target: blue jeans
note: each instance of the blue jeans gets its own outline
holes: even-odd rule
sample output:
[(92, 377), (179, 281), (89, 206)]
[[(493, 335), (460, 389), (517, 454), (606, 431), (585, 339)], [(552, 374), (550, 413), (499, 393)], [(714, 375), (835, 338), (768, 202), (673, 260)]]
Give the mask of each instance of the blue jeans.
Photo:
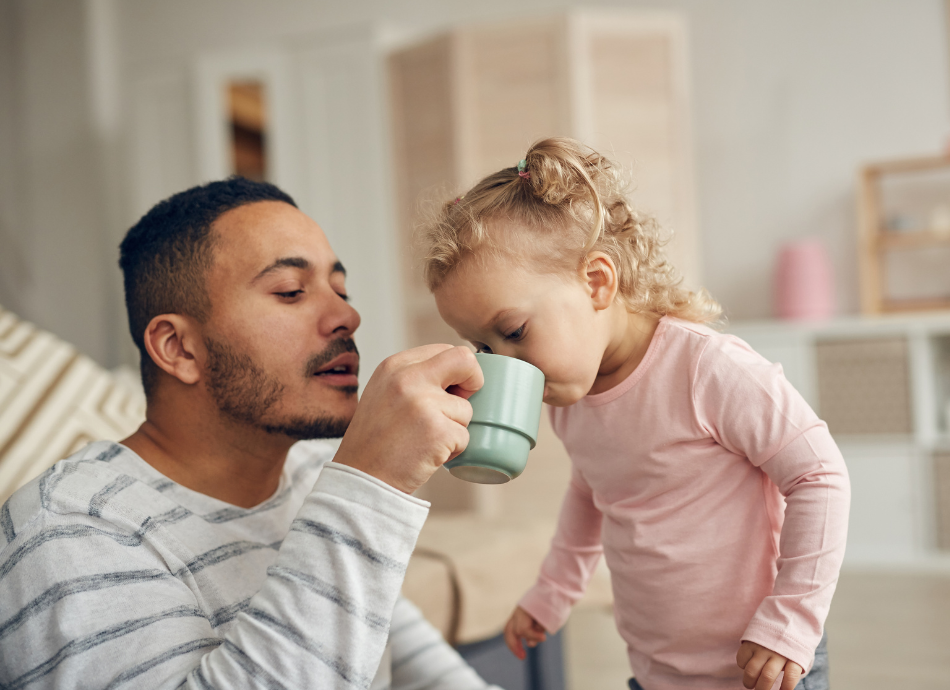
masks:
[[(827, 642), (827, 633), (824, 633), (816, 650), (813, 666), (807, 675), (800, 680), (795, 690), (830, 690), (829, 680)], [(632, 677), (628, 683), (630, 690), (643, 690), (642, 686)]]

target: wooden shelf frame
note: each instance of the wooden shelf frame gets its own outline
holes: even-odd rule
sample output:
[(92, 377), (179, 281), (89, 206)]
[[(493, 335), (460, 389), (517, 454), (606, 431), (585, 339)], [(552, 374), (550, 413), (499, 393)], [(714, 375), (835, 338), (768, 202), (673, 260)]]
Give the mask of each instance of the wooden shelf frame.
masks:
[(950, 295), (916, 299), (894, 299), (887, 296), (886, 258), (889, 251), (902, 251), (935, 247), (950, 247), (950, 234), (932, 229), (898, 232), (886, 228), (881, 189), (882, 178), (895, 175), (950, 169), (950, 155), (933, 157), (921, 157), (877, 162), (866, 165), (859, 171), (857, 196), (859, 231), (859, 264), (862, 313), (870, 315), (896, 312), (950, 309)]

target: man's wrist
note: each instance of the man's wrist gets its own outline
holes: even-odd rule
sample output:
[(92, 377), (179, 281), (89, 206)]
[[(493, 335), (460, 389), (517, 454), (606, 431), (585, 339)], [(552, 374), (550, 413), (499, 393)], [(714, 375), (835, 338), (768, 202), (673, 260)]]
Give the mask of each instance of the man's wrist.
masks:
[(350, 463), (337, 461), (336, 457), (334, 460), (326, 465), (326, 468), (333, 468), (337, 471), (344, 472), (371, 483), (402, 499), (408, 499), (420, 506), (427, 508), (430, 506), (429, 502), (414, 497), (410, 491), (406, 491), (374, 473), (365, 470)]

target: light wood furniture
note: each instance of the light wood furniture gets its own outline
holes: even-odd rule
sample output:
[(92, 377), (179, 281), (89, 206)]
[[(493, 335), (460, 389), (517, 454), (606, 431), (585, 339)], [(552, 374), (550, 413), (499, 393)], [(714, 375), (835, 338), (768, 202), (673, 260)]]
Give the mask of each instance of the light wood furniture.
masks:
[[(451, 199), (491, 172), (517, 164), (533, 141), (550, 136), (570, 136), (592, 146), (623, 166), (631, 181), (631, 200), (637, 207), (656, 216), (664, 227), (674, 232), (668, 254), (690, 283), (701, 284), (700, 250), (695, 215), (685, 21), (678, 14), (617, 11), (585, 11), (547, 18), (458, 28), (394, 52), (389, 59), (389, 72), (397, 211), (399, 217), (408, 345), (459, 340), (441, 320), (423, 280), (413, 233), (426, 206)], [(447, 473), (431, 483), (424, 493), (436, 508), (496, 512), (502, 509), (495, 486), (489, 491), (450, 478)], [(532, 473), (553, 464), (560, 445), (549, 432), (550, 443), (539, 443), (528, 462)], [(551, 502), (554, 491), (536, 499)], [(526, 485), (527, 476), (513, 484)]]
[[(628, 169), (633, 184), (631, 200), (675, 232), (669, 249), (676, 265), (693, 281), (700, 282), (699, 249), (695, 219), (689, 111), (686, 32), (679, 15), (620, 12), (585, 12), (544, 19), (455, 29), (423, 43), (394, 52), (389, 61), (395, 156), (396, 195), (403, 245), (411, 247), (422, 203), (448, 200), (490, 172), (516, 164), (533, 141), (548, 136), (572, 136), (600, 150)], [(410, 342), (416, 344), (455, 338), (440, 321), (421, 279), (418, 258), (407, 251), (405, 276)]]
[[(933, 228), (929, 218), (919, 219), (910, 227), (899, 229), (890, 227), (884, 187), (889, 182), (901, 182), (912, 185), (923, 176), (950, 171), (950, 157), (922, 157), (869, 164), (860, 170), (858, 184), (859, 248), (859, 262), (862, 312), (868, 314), (935, 309), (950, 309), (950, 292), (929, 297), (895, 298), (889, 294), (889, 262), (896, 253), (941, 247), (950, 248), (950, 228)], [(944, 198), (950, 197), (950, 183), (944, 191)]]

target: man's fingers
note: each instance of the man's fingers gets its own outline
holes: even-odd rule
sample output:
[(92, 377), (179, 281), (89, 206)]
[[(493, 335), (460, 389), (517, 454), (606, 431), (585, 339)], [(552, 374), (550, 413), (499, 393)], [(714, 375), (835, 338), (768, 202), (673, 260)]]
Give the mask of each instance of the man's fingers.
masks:
[(787, 661), (784, 668), (785, 673), (781, 687), (781, 690), (794, 690), (803, 675), (803, 668), (795, 662)]
[(473, 353), (467, 348), (459, 346), (437, 353), (427, 363), (430, 374), (439, 383), (441, 388), (447, 389), (451, 386), (454, 394), (460, 397), (467, 398), (482, 387), (484, 383), (483, 373)]
[(429, 360), (441, 353), (448, 350), (454, 349), (456, 346), (444, 344), (430, 344), (417, 347), (394, 354), (389, 359), (393, 364), (401, 366), (407, 366)]
[(452, 438), (449, 455), (443, 462), (448, 462), (459, 456), (467, 447), (470, 440), (470, 436), (466, 428), (456, 427), (455, 431), (451, 434)]
[(784, 657), (773, 655), (768, 660), (762, 668), (758, 681), (755, 686), (755, 690), (771, 690), (776, 680), (783, 669), (786, 661)]
[(447, 396), (442, 403), (442, 409), (445, 416), (464, 427), (467, 427), (471, 420), (473, 413), (471, 403), (461, 397), (451, 396)]

